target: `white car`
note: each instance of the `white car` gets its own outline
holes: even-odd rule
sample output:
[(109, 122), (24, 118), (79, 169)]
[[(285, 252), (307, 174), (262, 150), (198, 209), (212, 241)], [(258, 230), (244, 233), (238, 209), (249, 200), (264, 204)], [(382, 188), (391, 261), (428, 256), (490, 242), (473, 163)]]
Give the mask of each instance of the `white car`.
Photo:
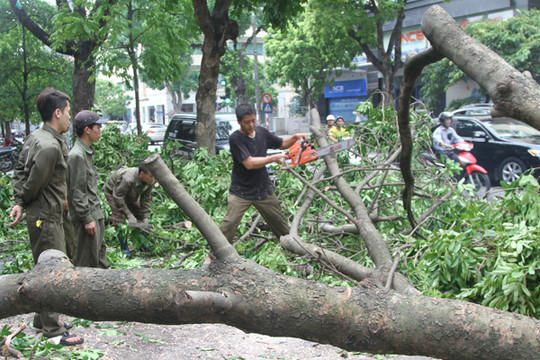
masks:
[[(142, 123), (141, 128), (142, 132), (146, 134), (150, 139), (152, 145), (153, 144), (159, 142), (163, 142), (166, 132), (167, 126), (157, 123)], [(131, 123), (126, 130), (125, 133), (132, 134), (137, 134), (137, 123)]]

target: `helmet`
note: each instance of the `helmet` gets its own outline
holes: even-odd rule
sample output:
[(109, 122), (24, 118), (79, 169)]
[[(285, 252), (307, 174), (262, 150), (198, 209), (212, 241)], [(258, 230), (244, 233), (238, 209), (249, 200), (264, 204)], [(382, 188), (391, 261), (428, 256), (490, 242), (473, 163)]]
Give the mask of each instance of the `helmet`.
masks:
[(334, 115), (330, 114), (326, 117), (326, 121), (332, 120), (336, 120), (335, 119)]
[(446, 119), (451, 118), (452, 118), (452, 114), (449, 112), (442, 112), (439, 116), (439, 120), (442, 124)]

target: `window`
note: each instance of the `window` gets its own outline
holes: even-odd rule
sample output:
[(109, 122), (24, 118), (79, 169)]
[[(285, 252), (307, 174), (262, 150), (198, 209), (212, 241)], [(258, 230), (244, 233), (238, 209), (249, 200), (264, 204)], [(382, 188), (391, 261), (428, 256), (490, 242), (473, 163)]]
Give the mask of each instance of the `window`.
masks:
[(184, 140), (196, 142), (196, 126), (194, 121), (185, 120), (180, 123), (182, 124), (181, 129), (177, 136), (177, 138)]
[(472, 121), (466, 120), (458, 120), (456, 127), (456, 131), (460, 136), (465, 137), (473, 138), (476, 131), (481, 131), (485, 132), (485, 131), (481, 126), (477, 124)]

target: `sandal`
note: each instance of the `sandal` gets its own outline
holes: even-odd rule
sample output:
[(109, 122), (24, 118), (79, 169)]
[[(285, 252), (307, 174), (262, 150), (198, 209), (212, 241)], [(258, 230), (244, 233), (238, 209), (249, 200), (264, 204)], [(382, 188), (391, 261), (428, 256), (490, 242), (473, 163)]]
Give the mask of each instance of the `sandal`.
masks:
[(67, 330), (71, 329), (72, 327), (73, 329), (73, 323), (68, 321), (63, 320), (59, 320), (58, 322), (60, 326), (62, 326)]
[[(68, 331), (66, 331), (62, 334), (62, 338), (61, 338), (59, 343), (65, 346), (72, 346), (76, 345), (81, 344), (84, 342), (84, 338), (81, 337), (77, 335), (73, 334), (70, 335)], [(76, 341), (75, 338), (79, 338)]]

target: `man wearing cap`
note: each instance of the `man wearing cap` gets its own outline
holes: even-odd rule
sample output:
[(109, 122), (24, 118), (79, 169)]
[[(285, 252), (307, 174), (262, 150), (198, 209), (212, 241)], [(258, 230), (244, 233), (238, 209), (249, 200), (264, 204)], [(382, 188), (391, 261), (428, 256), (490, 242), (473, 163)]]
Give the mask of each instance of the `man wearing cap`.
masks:
[(97, 174), (93, 162), (94, 151), (92, 144), (98, 141), (102, 133), (101, 124), (106, 123), (105, 119), (100, 121), (98, 114), (88, 110), (83, 110), (75, 116), (73, 126), (77, 139), (68, 156), (67, 163), (67, 181), (69, 213), (78, 240), (77, 245), (76, 266), (107, 268), (106, 253), (106, 245), (104, 239), (104, 219), (97, 190)]
[[(26, 220), (34, 262), (37, 263), (40, 254), (46, 250), (53, 249), (66, 253), (66, 247), (62, 217), (66, 207), (66, 159), (68, 150), (64, 135), (70, 128), (70, 111), (69, 96), (64, 93), (52, 88), (46, 88), (39, 94), (36, 104), (44, 123), (42, 128), (35, 131), (26, 139), (14, 172), (13, 186), (15, 202), (10, 214), (14, 219), (8, 226), (13, 227), (19, 223), (23, 215), (23, 209), (26, 210)], [(55, 337), (61, 335), (60, 343), (64, 345), (74, 345), (83, 343), (83, 338), (65, 331), (74, 325), (59, 319), (59, 314), (43, 311), (34, 316), (33, 326), (43, 332), (44, 337)]]

